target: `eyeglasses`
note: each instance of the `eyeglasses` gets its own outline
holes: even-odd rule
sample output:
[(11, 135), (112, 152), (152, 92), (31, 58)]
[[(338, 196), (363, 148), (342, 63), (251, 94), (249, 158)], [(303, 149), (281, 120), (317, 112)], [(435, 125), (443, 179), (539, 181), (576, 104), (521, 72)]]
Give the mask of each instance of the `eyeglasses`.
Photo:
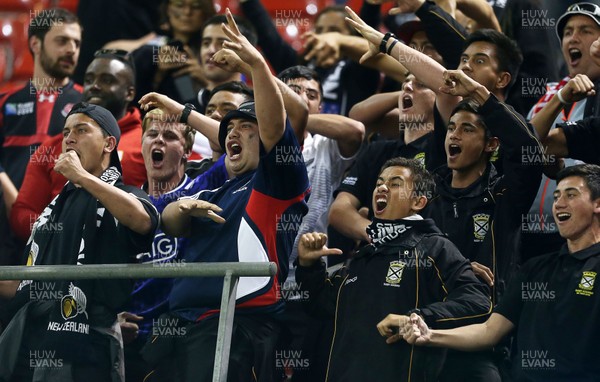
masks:
[(582, 12), (589, 13), (595, 16), (599, 16), (600, 18), (600, 6), (597, 5), (592, 3), (582, 2), (584, 3), (577, 3), (572, 5), (567, 8), (567, 12)]

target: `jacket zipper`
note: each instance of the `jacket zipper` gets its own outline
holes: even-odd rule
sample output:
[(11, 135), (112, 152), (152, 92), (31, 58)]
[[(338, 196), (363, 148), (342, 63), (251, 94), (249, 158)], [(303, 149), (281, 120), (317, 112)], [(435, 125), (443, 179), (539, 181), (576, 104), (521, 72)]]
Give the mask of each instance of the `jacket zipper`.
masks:
[(457, 202), (453, 202), (454, 218), (458, 218), (459, 217), (458, 215), (457, 206)]

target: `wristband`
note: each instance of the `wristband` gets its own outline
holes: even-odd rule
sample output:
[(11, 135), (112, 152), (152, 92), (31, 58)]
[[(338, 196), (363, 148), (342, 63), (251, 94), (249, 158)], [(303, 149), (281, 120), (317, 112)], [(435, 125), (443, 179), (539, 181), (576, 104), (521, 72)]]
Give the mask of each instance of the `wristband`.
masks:
[(561, 103), (565, 105), (568, 104), (564, 99), (561, 94), (561, 92), (563, 88), (562, 88), (556, 93), (558, 98), (558, 99)]
[(192, 110), (196, 110), (196, 109), (194, 105), (190, 103), (186, 103), (182, 112), (180, 119), (180, 123), (182, 123), (187, 124), (188, 118)]
[(382, 53), (386, 53), (386, 49), (387, 43), (390, 37), (392, 37), (396, 38), (396, 37), (393, 33), (389, 32), (387, 32), (382, 39), (380, 44), (379, 51)]
[(394, 39), (387, 50), (387, 54), (390, 55), (391, 55), (392, 50), (394, 46), (398, 43), (398, 40), (396, 39)]

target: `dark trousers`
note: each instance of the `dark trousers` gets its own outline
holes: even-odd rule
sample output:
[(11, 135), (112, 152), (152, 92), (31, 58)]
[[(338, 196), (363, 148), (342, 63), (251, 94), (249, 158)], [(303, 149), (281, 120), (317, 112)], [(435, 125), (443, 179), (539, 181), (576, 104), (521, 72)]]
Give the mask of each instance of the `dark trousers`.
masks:
[[(218, 316), (193, 323), (178, 320), (178, 328), (165, 335), (158, 333), (151, 338), (142, 351), (143, 358), (154, 368), (145, 381), (186, 382), (208, 382), (212, 381), (218, 325)], [(270, 382), (277, 380), (277, 374), (275, 368), (275, 352), (281, 331), (281, 325), (271, 317), (262, 315), (246, 315), (236, 314), (233, 325), (228, 372), (228, 381), (235, 382), (255, 381), (262, 382)]]
[(439, 382), (501, 382), (500, 373), (496, 364), (493, 351), (470, 352), (448, 351), (444, 365), (439, 377)]

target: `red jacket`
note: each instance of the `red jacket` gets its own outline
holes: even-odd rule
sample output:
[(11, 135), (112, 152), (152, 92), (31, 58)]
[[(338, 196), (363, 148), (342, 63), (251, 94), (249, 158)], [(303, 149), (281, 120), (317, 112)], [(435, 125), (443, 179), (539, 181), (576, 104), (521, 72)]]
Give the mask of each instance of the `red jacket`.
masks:
[[(24, 241), (28, 239), (31, 233), (32, 225), (43, 210), (62, 189), (67, 181), (65, 177), (53, 170), (55, 162), (62, 151), (62, 135), (59, 134), (44, 141), (32, 156), (26, 170), (25, 176), (17, 198), (10, 213), (10, 227), (17, 237)], [(125, 116), (118, 121), (122, 133), (118, 147), (118, 151), (123, 171), (123, 180), (125, 184), (141, 187), (146, 180), (146, 172), (141, 150), (142, 129), (141, 124), (141, 114), (137, 108), (130, 108)]]

